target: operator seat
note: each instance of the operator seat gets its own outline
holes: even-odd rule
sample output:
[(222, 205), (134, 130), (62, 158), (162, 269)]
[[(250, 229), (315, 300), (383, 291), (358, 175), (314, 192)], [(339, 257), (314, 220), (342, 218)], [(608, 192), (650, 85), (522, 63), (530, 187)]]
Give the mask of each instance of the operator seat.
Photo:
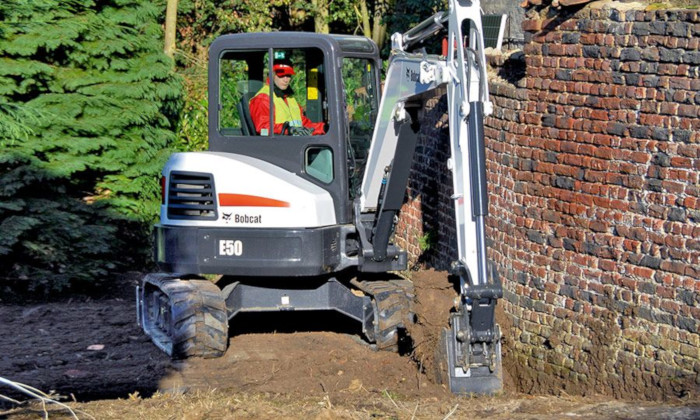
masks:
[(262, 87), (262, 81), (250, 80), (248, 81), (243, 81), (238, 83), (239, 91), (243, 93), (237, 107), (240, 117), (242, 134), (246, 136), (257, 136), (258, 134), (255, 129), (250, 112), (249, 103), (250, 101)]

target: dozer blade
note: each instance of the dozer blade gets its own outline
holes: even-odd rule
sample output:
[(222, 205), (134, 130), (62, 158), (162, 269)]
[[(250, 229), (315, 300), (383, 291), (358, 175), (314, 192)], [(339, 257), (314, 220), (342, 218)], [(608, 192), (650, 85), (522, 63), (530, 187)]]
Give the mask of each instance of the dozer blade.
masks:
[(225, 352), (228, 342), (228, 320), (224, 298), (219, 288), (209, 281), (201, 279), (180, 279), (177, 275), (159, 273), (145, 275), (138, 290), (137, 301), (139, 321), (144, 331), (159, 348), (176, 360), (194, 356), (209, 358), (222, 356)]

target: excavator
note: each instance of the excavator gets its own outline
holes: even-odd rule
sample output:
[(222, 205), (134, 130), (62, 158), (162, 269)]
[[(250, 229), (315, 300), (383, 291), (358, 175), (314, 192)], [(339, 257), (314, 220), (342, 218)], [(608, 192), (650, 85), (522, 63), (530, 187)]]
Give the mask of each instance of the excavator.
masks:
[[(160, 272), (147, 274), (136, 289), (138, 323), (155, 344), (173, 358), (219, 357), (227, 351), (230, 325), (242, 314), (293, 311), (332, 311), (357, 324), (367, 342), (379, 350), (397, 351), (406, 343), (408, 327), (415, 321), (413, 283), (394, 274), (407, 270), (407, 254), (392, 241), (405, 193), (420, 128), (418, 113), (426, 99), (447, 90), (451, 152), (447, 165), (452, 174), (458, 259), (452, 263), (451, 274), (459, 278), (459, 295), (435, 353), (442, 356), (443, 378), (456, 394), (492, 394), (502, 389), (500, 331), (493, 313), (503, 290), (487, 257), (485, 222), (488, 208), (483, 127), (483, 117), (493, 112), (488, 90), (479, 0), (449, 0), (449, 10), (437, 13), (408, 31), (391, 36), (392, 50), (383, 85), (380, 79), (382, 65), (377, 44), (362, 36), (285, 32), (230, 34), (219, 37), (210, 45), (208, 75), (209, 151), (172, 154), (161, 173), (162, 199), (160, 222), (154, 227), (154, 255)], [(311, 135), (311, 131), (286, 123), (280, 129), (259, 129), (251, 118), (251, 99), (272, 89), (276, 62), (292, 66), (291, 91), (309, 122), (323, 125), (323, 134)], [(269, 94), (269, 122), (274, 120), (282, 103)], [(442, 39), (442, 53), (427, 53), (426, 44)]]

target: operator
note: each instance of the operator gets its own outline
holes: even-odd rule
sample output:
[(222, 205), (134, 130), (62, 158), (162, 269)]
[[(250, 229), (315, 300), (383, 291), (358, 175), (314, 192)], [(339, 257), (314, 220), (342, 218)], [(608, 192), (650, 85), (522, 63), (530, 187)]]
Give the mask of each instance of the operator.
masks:
[[(277, 60), (273, 66), (274, 98), (274, 134), (304, 135), (320, 135), (325, 134), (323, 122), (314, 123), (304, 115), (300, 106), (293, 96), (293, 91), (290, 85), (291, 77), (296, 73), (289, 62), (282, 60)], [(267, 135), (269, 131), (269, 80), (249, 102), (250, 113), (257, 132), (262, 135)]]

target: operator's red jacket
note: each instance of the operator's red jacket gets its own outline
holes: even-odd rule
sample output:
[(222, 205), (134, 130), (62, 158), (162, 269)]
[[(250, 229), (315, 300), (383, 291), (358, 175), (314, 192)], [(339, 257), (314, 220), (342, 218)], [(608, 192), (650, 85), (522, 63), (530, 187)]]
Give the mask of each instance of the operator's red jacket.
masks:
[[(269, 104), (270, 102), (269, 95), (261, 89), (250, 101), (249, 105), (251, 116), (257, 132), (259, 133), (263, 130), (269, 130)], [(291, 88), (286, 91), (282, 91), (275, 86), (274, 91), (276, 100), (282, 99), (288, 107), (298, 107), (301, 118), (302, 126), (313, 129), (312, 135), (318, 135), (325, 134), (324, 126), (323, 122), (314, 123), (305, 116), (300, 106), (291, 95)], [(274, 115), (275, 120), (274, 129), (274, 134), (282, 134), (282, 127), (286, 121), (277, 121), (277, 115)]]

